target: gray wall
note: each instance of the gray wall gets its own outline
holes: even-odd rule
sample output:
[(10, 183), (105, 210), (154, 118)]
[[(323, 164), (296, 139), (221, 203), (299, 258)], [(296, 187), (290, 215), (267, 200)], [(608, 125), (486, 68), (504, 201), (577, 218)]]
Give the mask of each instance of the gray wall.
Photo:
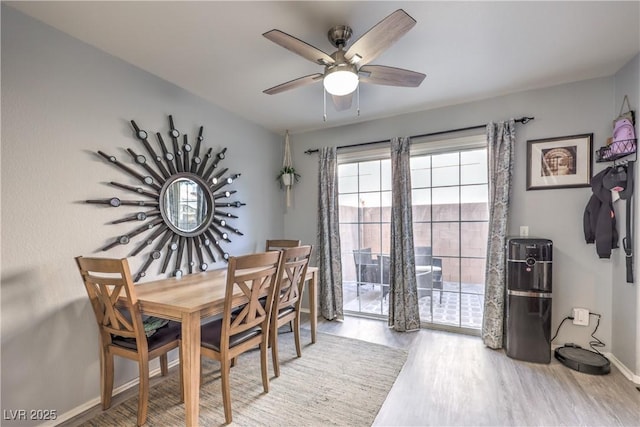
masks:
[[(604, 315), (598, 335), (628, 368), (640, 373), (640, 330), (637, 326), (640, 292), (623, 283), (620, 252), (610, 261), (597, 259), (594, 247), (585, 245), (581, 229), (582, 212), (590, 194), (589, 189), (525, 191), (526, 140), (591, 132), (595, 133), (594, 148), (599, 147), (610, 133), (611, 118), (618, 112), (620, 93), (632, 92), (633, 108), (638, 108), (638, 57), (614, 77), (581, 82), (442, 109), (292, 136), (293, 161), (303, 178), (294, 190), (293, 205), (283, 215), (283, 194), (271, 183), (281, 161), (281, 136), (274, 135), (164, 81), (63, 34), (2, 5), (2, 144), (1, 153), (2, 237), (1, 315), (2, 409), (56, 409), (60, 414), (91, 402), (99, 397), (97, 336), (92, 313), (72, 257), (91, 254), (115, 236), (130, 231), (130, 226), (106, 225), (125, 211), (82, 203), (84, 199), (124, 194), (104, 184), (112, 180), (127, 180), (120, 171), (98, 158), (94, 152), (100, 149), (128, 162), (127, 147), (140, 149), (132, 135), (127, 121), (134, 119), (149, 131), (166, 131), (166, 115), (173, 114), (179, 129), (192, 134), (197, 126), (204, 125), (206, 147), (229, 147), (224, 166), (244, 174), (233, 186), (248, 204), (234, 223), (246, 236), (232, 238), (231, 253), (245, 253), (261, 247), (266, 237), (296, 236), (307, 242), (315, 242), (317, 207), (317, 157), (302, 154), (308, 148), (356, 143), (472, 125), (524, 115), (534, 115), (537, 120), (519, 127), (511, 231), (516, 234), (519, 225), (529, 225), (531, 234), (552, 238), (556, 247), (554, 269), (554, 327), (577, 305)], [(557, 342), (571, 341), (586, 345), (592, 329), (565, 324)], [(137, 377), (135, 364), (119, 360), (116, 366), (116, 386)], [(115, 248), (104, 255), (127, 256), (129, 248)], [(131, 266), (135, 271), (141, 260), (134, 259)]]
[[(613, 260), (613, 292), (612, 296), (613, 310), (613, 354), (626, 366), (631, 370), (635, 366), (635, 373), (640, 375), (640, 290), (638, 286), (640, 274), (640, 257), (638, 253), (638, 221), (639, 217), (637, 212), (638, 200), (638, 187), (640, 172), (636, 168), (635, 173), (635, 193), (632, 199), (635, 224), (635, 235), (633, 239), (633, 245), (635, 249), (634, 260), (635, 284), (626, 284), (625, 254), (623, 250), (618, 251), (617, 256)], [(632, 110), (639, 114), (640, 90), (640, 55), (638, 55), (626, 65), (615, 75), (615, 97), (613, 117), (617, 116), (625, 95), (628, 95)], [(626, 201), (620, 200), (615, 204), (616, 214), (620, 222), (621, 237), (625, 236)]]
[[(413, 135), (458, 128), (527, 115), (535, 116), (535, 120), (525, 125), (516, 125), (517, 145), (509, 229), (512, 234), (518, 234), (520, 225), (528, 225), (531, 236), (550, 238), (554, 241), (553, 290), (553, 331), (565, 317), (570, 315), (572, 307), (584, 307), (603, 316), (597, 334), (607, 345), (604, 351), (611, 351), (613, 338), (612, 270), (621, 249), (612, 260), (598, 259), (594, 245), (586, 245), (582, 229), (583, 211), (592, 191), (588, 188), (526, 191), (526, 154), (527, 140), (589, 133), (594, 133), (594, 150), (602, 146), (611, 132), (611, 122), (614, 115), (614, 77), (584, 81), (540, 90), (524, 92), (477, 102), (336, 128), (292, 135), (291, 139), (294, 150), (294, 164), (305, 178), (295, 190), (294, 205), (285, 215), (285, 234), (299, 237), (307, 242), (316, 242), (317, 194), (317, 155), (305, 155), (304, 151), (311, 148), (344, 145), (385, 139), (394, 136)], [(593, 320), (589, 327), (575, 326), (566, 321), (554, 343), (575, 342), (587, 348), (594, 325)], [(637, 319), (637, 305), (625, 305), (625, 316)], [(629, 370), (635, 369), (635, 360), (625, 358)], [(594, 163), (594, 174), (604, 168), (606, 164)]]
[[(282, 138), (204, 101), (198, 97), (2, 5), (2, 146), (1, 157), (2, 223), (2, 343), (2, 409), (55, 409), (61, 414), (99, 397), (99, 357), (95, 320), (73, 259), (76, 255), (97, 255), (96, 250), (116, 236), (131, 231), (131, 223), (111, 226), (106, 223), (138, 210), (85, 204), (84, 200), (92, 198), (135, 197), (105, 184), (111, 180), (137, 185), (119, 170), (97, 156), (94, 151), (103, 150), (130, 165), (130, 158), (125, 149), (130, 147), (143, 154), (142, 146), (133, 136), (128, 121), (132, 119), (149, 131), (168, 131), (167, 115), (173, 114), (178, 129), (193, 136), (200, 125), (204, 126), (205, 146), (217, 150), (228, 146), (227, 158), (220, 164), (243, 176), (231, 186), (248, 205), (236, 211), (241, 218), (230, 222), (246, 234), (242, 237), (232, 235), (231, 254), (247, 253), (263, 247), (266, 237), (282, 236), (283, 231), (281, 194), (273, 178), (281, 166)], [(116, 387), (138, 376), (136, 364), (119, 359), (116, 365)], [(124, 257), (133, 249), (131, 244), (98, 255)], [(132, 270), (136, 271), (141, 259), (132, 261)], [(148, 270), (154, 277), (158, 265)]]

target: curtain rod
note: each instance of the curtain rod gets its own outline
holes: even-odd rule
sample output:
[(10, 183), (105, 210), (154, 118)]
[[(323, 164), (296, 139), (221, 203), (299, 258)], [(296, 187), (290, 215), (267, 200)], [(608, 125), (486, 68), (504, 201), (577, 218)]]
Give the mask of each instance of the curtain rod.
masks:
[[(417, 135), (410, 136), (410, 138), (419, 138), (439, 135), (459, 132), (483, 128), (487, 126), (487, 124), (479, 125), (449, 130), (435, 132)], [(335, 147), (338, 149), (348, 148), (378, 144), (391, 142), (389, 138), (385, 140), (383, 140), (368, 142), (360, 143), (349, 145)], [(520, 123), (525, 124), (534, 119), (534, 117), (527, 117), (525, 116), (521, 118), (513, 121)], [(319, 152), (319, 149), (310, 149), (305, 151), (305, 154), (311, 154)]]

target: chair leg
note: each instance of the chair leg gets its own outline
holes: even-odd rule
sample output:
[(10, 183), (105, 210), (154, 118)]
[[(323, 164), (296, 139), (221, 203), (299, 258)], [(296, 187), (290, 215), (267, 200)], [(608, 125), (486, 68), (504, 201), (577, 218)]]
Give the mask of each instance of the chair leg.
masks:
[(103, 410), (110, 409), (113, 390), (114, 376), (114, 356), (106, 348), (102, 348), (100, 360), (101, 370), (101, 398)]
[(148, 358), (142, 358), (139, 362), (139, 391), (137, 425), (140, 426), (144, 425), (146, 423), (148, 408), (149, 382), (149, 365)]
[(221, 360), (221, 376), (223, 404), (225, 416), (226, 423), (228, 424), (232, 422), (232, 413), (230, 393), (230, 383), (229, 379), (230, 371), (230, 362), (227, 358), (227, 360)]
[(296, 349), (297, 357), (301, 357), (301, 353), (300, 332), (300, 317), (299, 312), (298, 312), (293, 320), (294, 332), (294, 336)]
[(204, 383), (204, 376), (203, 363), (203, 359), (202, 355), (201, 355), (199, 363), (200, 363), (200, 379), (199, 384), (201, 389)]
[[(278, 342), (277, 327), (274, 328), (275, 332), (271, 334), (269, 341), (271, 344), (271, 349), (273, 364), (274, 373), (275, 377), (279, 377), (280, 375), (279, 359), (278, 352)], [(277, 326), (277, 322), (276, 325)]]
[[(179, 363), (178, 368), (179, 372), (180, 392), (180, 402), (184, 404), (184, 386), (183, 377), (182, 364), (184, 359), (183, 358), (183, 352), (182, 343), (180, 343), (179, 348)], [(199, 383), (202, 384), (202, 381)]]
[(160, 361), (161, 375), (164, 376), (168, 375), (168, 359), (167, 352), (159, 357)]
[[(260, 345), (261, 368), (262, 374), (262, 379), (264, 392), (267, 393), (269, 392), (269, 388), (268, 365), (268, 354), (267, 356), (268, 348), (268, 343), (266, 337), (265, 337)], [(277, 337), (274, 340), (274, 346), (277, 341)]]

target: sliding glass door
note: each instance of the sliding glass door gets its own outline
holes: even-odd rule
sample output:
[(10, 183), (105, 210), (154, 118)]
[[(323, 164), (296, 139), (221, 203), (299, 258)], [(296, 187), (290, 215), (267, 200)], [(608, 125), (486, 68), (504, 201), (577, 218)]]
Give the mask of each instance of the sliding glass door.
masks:
[[(449, 329), (476, 331), (481, 328), (484, 287), (484, 271), (487, 235), (488, 210), (487, 159), (486, 148), (441, 151), (433, 154), (419, 149), (411, 161), (415, 259), (421, 321), (425, 326), (436, 325)], [(340, 236), (341, 237), (345, 312), (383, 318), (388, 315), (389, 260), (391, 185), (390, 159), (386, 158), (360, 160), (352, 158), (339, 164)]]
[[(487, 236), (488, 212), (487, 156), (486, 149), (478, 149), (412, 157), (412, 193), (415, 248), (419, 290), (420, 314), (422, 322), (472, 329), (481, 329), (484, 286), (484, 272)], [(431, 279), (420, 280), (421, 264), (424, 258), (419, 252), (427, 253), (426, 263), (431, 263)], [(431, 297), (421, 297), (421, 282), (426, 284), (422, 293)]]
[(339, 175), (340, 233), (342, 253), (344, 306), (345, 311), (371, 315), (386, 316), (388, 312), (386, 293), (388, 286), (383, 286), (383, 272), (380, 267), (380, 261), (385, 254), (390, 254), (390, 226), (391, 182), (390, 159), (378, 160), (348, 163), (339, 165)]

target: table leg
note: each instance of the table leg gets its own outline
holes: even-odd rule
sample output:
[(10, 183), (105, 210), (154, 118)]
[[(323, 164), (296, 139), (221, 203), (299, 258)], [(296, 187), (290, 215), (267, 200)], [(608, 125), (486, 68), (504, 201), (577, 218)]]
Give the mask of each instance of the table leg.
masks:
[(186, 417), (186, 426), (197, 426), (199, 422), (200, 355), (200, 318), (199, 313), (184, 313), (182, 319), (182, 360), (180, 361), (183, 375), (184, 396)]
[(311, 338), (312, 344), (316, 342), (317, 315), (317, 277), (318, 273), (317, 270), (312, 273), (310, 281), (309, 291), (310, 319), (311, 334)]

